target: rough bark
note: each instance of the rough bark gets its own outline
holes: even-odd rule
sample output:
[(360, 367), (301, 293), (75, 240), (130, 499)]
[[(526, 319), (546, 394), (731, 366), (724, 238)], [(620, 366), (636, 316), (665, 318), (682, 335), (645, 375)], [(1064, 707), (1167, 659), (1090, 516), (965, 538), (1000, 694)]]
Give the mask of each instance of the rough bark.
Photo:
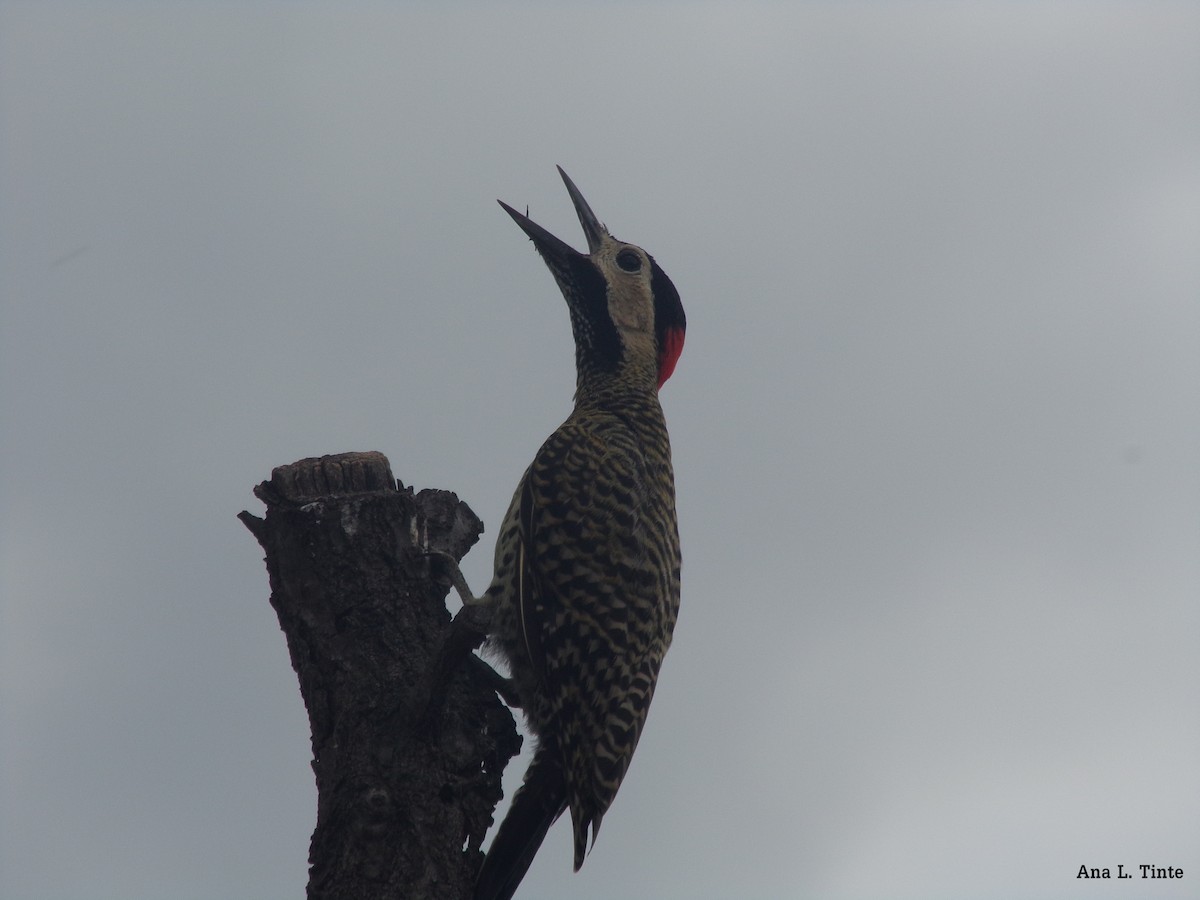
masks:
[(316, 827), (311, 841), (308, 898), (467, 898), (482, 857), (480, 846), (501, 795), (501, 770), (521, 746), (511, 714), (498, 698), (485, 670), (471, 651), (481, 643), (483, 622), (469, 619), (484, 611), (466, 609), (452, 622), (445, 604), (448, 582), (427, 550), (444, 551), (459, 560), (482, 533), (482, 522), (452, 492), (404, 489), (393, 479), (387, 459), (380, 453), (357, 453), (303, 460), (277, 469), (253, 493), (268, 506), (264, 520), (243, 511), (239, 517), (265, 549), (273, 605), (283, 631), (310, 720), (318, 798)]

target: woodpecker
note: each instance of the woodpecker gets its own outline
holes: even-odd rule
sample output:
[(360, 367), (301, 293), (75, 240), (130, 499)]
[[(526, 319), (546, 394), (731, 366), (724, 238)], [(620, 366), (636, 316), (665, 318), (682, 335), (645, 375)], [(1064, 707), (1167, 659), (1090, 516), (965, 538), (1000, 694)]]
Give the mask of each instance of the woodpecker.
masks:
[(492, 606), (488, 646), (507, 663), (514, 690), (536, 743), (535, 755), (477, 877), (475, 900), (506, 900), (513, 895), (551, 825), (569, 807), (574, 832), (574, 868), (577, 872), (622, 782), (644, 726), (663, 658), (671, 641), (679, 607), (681, 562), (670, 443), (658, 392), (673, 371), (683, 348), (686, 321), (679, 294), (668, 276), (645, 250), (612, 237), (562, 168), (558, 168), (585, 233), (588, 253), (579, 252), (501, 200), (500, 205), (534, 243), (566, 299), (575, 343), (576, 387), (573, 412), (543, 444), (518, 484), (497, 539), (493, 580), (481, 598), (472, 598), (458, 572), (454, 581), (467, 603)]

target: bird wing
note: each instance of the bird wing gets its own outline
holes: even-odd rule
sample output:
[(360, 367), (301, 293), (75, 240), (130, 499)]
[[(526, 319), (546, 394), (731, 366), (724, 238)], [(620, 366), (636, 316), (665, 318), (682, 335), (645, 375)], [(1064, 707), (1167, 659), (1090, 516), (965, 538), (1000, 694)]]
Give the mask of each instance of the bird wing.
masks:
[(582, 862), (590, 825), (593, 840), (601, 818), (616, 794), (641, 732), (664, 650), (661, 621), (669, 604), (647, 556), (650, 494), (646, 460), (631, 430), (614, 417), (610, 422), (567, 422), (545, 442), (531, 466), (521, 499), (522, 560), (518, 602), (521, 631), (534, 668), (542, 682), (546, 708), (534, 712), (547, 726), (539, 731), (556, 735), (565, 770), (576, 840), (576, 869)]

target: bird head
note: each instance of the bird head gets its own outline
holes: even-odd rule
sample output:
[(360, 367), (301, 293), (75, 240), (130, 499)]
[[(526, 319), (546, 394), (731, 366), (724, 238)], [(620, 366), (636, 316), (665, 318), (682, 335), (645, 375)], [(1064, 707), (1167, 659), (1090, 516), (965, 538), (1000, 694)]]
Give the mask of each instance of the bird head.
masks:
[(559, 166), (558, 170), (569, 192), (587, 240), (588, 253), (579, 252), (501, 200), (500, 205), (529, 236), (558, 283), (569, 308), (576, 345), (577, 370), (581, 383), (591, 375), (650, 372), (659, 389), (673, 372), (683, 347), (686, 319), (677, 289), (652, 256), (640, 247), (615, 239), (598, 219), (568, 175)]

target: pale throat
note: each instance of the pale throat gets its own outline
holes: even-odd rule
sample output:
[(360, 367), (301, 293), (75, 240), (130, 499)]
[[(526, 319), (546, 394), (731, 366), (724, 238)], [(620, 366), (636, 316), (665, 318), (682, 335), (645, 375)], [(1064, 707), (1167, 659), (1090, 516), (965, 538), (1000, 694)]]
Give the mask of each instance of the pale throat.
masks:
[(640, 333), (650, 336), (653, 332), (653, 305), (651, 300), (639, 291), (614, 290), (610, 288), (608, 296), (608, 308), (610, 317), (614, 324), (624, 335), (629, 332)]

